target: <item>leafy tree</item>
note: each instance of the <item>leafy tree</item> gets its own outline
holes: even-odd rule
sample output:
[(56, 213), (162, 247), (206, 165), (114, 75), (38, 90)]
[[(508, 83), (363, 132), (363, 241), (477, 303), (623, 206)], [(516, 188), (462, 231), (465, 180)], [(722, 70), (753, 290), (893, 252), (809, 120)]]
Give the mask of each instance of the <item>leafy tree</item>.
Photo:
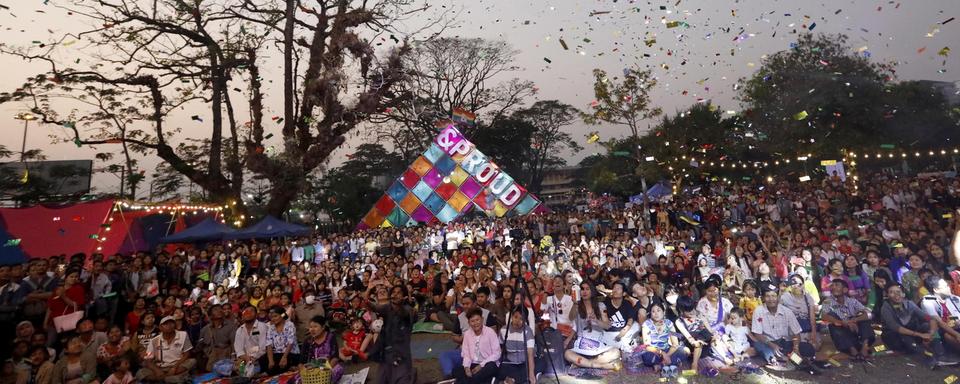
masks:
[(344, 221), (355, 223), (375, 204), (378, 198), (383, 195), (383, 191), (372, 187), (372, 179), (365, 175), (351, 173), (339, 168), (332, 170), (321, 178), (315, 189), (311, 191), (312, 196), (307, 200), (312, 200), (312, 206), (304, 206), (313, 212), (315, 218), (317, 212), (326, 212), (334, 221)]
[[(651, 74), (650, 70), (624, 69), (624, 79), (618, 82), (618, 77), (610, 78), (604, 70), (594, 69), (594, 95), (595, 99), (591, 105), (591, 110), (583, 115), (584, 121), (589, 124), (596, 124), (605, 123), (628, 126), (633, 142), (639, 143), (642, 128), (645, 120), (653, 119), (662, 113), (661, 109), (650, 104), (649, 92), (657, 85), (657, 81)], [(636, 175), (642, 175), (644, 166), (640, 147), (626, 150), (633, 155), (635, 170)], [(641, 190), (646, 192), (646, 179), (641, 177)], [(643, 200), (644, 211), (648, 208), (647, 197), (644, 193)], [(644, 223), (649, 219), (644, 215)]]
[[(156, 155), (208, 193), (214, 201), (240, 200), (245, 170), (266, 177), (271, 184), (267, 211), (278, 216), (307, 184), (305, 176), (321, 165), (359, 124), (403, 99), (392, 88), (402, 78), (403, 58), (410, 49), (404, 40), (381, 38), (381, 34), (399, 33), (393, 26), (406, 25), (397, 21), (429, 9), (421, 0), (325, 0), (303, 4), (299, 0), (222, 2), (169, 0), (99, 1), (72, 0), (62, 7), (94, 27), (81, 33), (85, 45), (97, 53), (93, 62), (78, 66), (60, 53), (76, 36), (53, 37), (48, 43), (27, 47), (0, 46), (0, 52), (49, 65), (47, 71), (31, 78), (23, 88), (0, 96), (0, 101), (29, 101), (45, 123), (65, 126), (72, 134), (68, 139), (80, 146), (119, 143), (131, 145), (149, 155)], [(285, 114), (277, 119), (280, 145), (273, 147), (266, 140), (273, 136), (264, 125), (264, 78), (259, 66), (275, 45), (283, 52), (282, 99)], [(208, 151), (184, 154), (177, 142), (184, 139), (166, 123), (195, 103), (209, 112), (189, 118), (210, 128)], [(64, 96), (76, 100), (110, 96), (106, 109), (88, 105), (68, 113), (51, 100)], [(89, 134), (81, 120), (91, 109), (105, 112), (96, 120), (106, 126)], [(238, 121), (237, 106), (249, 110), (250, 123), (244, 124)], [(129, 125), (125, 129), (114, 119)]]
[(769, 151), (790, 157), (798, 154), (815, 153), (822, 156), (839, 154), (843, 148), (876, 144), (883, 116), (887, 112), (884, 106), (884, 87), (893, 78), (890, 66), (872, 62), (868, 57), (858, 54), (847, 45), (848, 38), (844, 35), (820, 35), (804, 34), (799, 37), (793, 48), (773, 54), (764, 59), (761, 68), (752, 76), (742, 80), (741, 100), (747, 109), (747, 119), (763, 138), (762, 145)]
[(540, 193), (545, 172), (566, 165), (565, 152), (569, 151), (575, 153), (583, 149), (569, 133), (563, 131), (563, 128), (572, 124), (578, 120), (580, 113), (575, 107), (554, 100), (535, 102), (531, 107), (518, 110), (512, 114), (512, 118), (529, 123), (535, 128), (530, 141), (530, 146), (523, 152), (524, 170), (527, 182), (526, 188), (535, 193)]
[(531, 142), (537, 128), (531, 123), (525, 120), (520, 120), (511, 116), (497, 120), (491, 124), (480, 123), (483, 127), (477, 130), (471, 140), (479, 150), (516, 180), (523, 180), (528, 177), (525, 166), (526, 162), (525, 156), (531, 148)]
[(922, 148), (941, 147), (948, 143), (955, 143), (960, 137), (960, 130), (957, 125), (960, 121), (942, 91), (929, 82), (915, 81), (905, 81), (888, 86), (885, 95), (885, 110), (881, 127), (881, 136), (886, 141), (882, 144), (894, 144), (902, 148)]
[(400, 158), (398, 154), (387, 151), (381, 144), (372, 144), (368, 143), (359, 145), (353, 153), (347, 155), (348, 160), (338, 168), (344, 174), (348, 174), (369, 179), (386, 176), (384, 177), (393, 178), (400, 174), (406, 165)]

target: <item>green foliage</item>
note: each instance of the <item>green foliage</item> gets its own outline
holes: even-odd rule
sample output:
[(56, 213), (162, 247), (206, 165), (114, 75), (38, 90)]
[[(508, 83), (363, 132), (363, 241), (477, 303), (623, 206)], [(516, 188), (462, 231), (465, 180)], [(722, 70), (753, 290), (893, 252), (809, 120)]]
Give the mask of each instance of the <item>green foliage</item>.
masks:
[(309, 200), (313, 206), (300, 206), (299, 208), (313, 212), (325, 212), (335, 221), (357, 222), (376, 202), (384, 192), (372, 187), (372, 179), (363, 175), (353, 174), (338, 168), (327, 173), (313, 188), (307, 190), (313, 195)]
[(578, 119), (580, 112), (572, 106), (555, 100), (537, 101), (530, 107), (519, 110), (512, 114), (512, 118), (531, 124), (535, 129), (530, 138), (529, 145), (525, 147), (521, 159), (524, 163), (523, 171), (526, 181), (526, 188), (535, 193), (540, 193), (545, 172), (566, 165), (565, 156), (569, 153), (576, 153), (583, 149), (570, 134), (561, 129), (572, 124)]
[(906, 81), (891, 85), (887, 89), (885, 95), (885, 110), (881, 127), (881, 137), (885, 138), (885, 144), (895, 144), (901, 148), (937, 148), (960, 139), (960, 131), (957, 116), (952, 109), (942, 91), (930, 82), (912, 81)]
[(618, 82), (618, 77), (610, 78), (606, 72), (600, 69), (594, 69), (594, 94), (595, 100), (591, 106), (591, 110), (583, 114), (583, 120), (589, 124), (607, 123), (627, 126), (635, 138), (640, 136), (641, 123), (645, 120), (655, 118), (662, 113), (660, 107), (651, 107), (649, 93), (658, 83), (649, 70), (628, 69), (624, 71), (624, 79)]
[(389, 178), (393, 178), (401, 173), (405, 166), (401, 160), (400, 156), (393, 152), (388, 151), (380, 144), (373, 144), (368, 143), (359, 145), (352, 154), (347, 155), (348, 160), (339, 168), (343, 173), (350, 174), (359, 177), (364, 177), (370, 179), (380, 176), (385, 176)]
[(888, 66), (872, 62), (849, 47), (846, 35), (818, 35), (806, 34), (801, 36), (792, 49), (776, 53), (764, 59), (762, 66), (752, 77), (742, 80), (741, 100), (748, 109), (747, 120), (765, 139), (762, 145), (767, 151), (791, 156), (800, 153), (839, 154), (843, 148), (875, 144), (879, 138), (878, 134), (884, 112), (884, 88), (893, 75)]
[(528, 179), (528, 175), (524, 166), (526, 160), (525, 155), (530, 149), (531, 141), (537, 129), (531, 122), (510, 116), (506, 118), (499, 119), (489, 126), (478, 128), (470, 139), (480, 151), (516, 180)]

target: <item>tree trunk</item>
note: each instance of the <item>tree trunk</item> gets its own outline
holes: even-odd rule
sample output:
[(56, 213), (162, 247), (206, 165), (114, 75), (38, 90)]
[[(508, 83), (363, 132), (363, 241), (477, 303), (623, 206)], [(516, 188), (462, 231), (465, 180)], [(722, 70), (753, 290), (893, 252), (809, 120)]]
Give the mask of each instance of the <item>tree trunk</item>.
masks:
[(223, 178), (222, 167), (222, 119), (223, 95), (225, 84), (223, 69), (216, 54), (212, 52), (210, 53), (212, 93), (211, 100), (212, 120), (212, 126), (208, 170), (210, 176), (215, 179)]
[(284, 73), (283, 84), (284, 116), (283, 132), (285, 137), (294, 130), (295, 121), (294, 116), (294, 70), (293, 55), (294, 43), (295, 13), (297, 0), (286, 0), (285, 21), (283, 37), (284, 54)]
[(282, 218), (290, 205), (298, 195), (302, 186), (302, 180), (297, 180), (284, 177), (280, 183), (274, 182), (270, 195), (269, 202), (266, 208), (266, 213), (278, 218)]

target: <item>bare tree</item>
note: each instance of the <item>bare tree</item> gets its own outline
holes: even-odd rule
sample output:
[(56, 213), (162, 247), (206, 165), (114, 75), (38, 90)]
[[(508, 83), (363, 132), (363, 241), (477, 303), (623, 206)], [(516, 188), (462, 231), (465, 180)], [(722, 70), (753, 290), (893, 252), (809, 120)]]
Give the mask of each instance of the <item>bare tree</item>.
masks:
[[(511, 78), (497, 83), (497, 78), (506, 76), (511, 72), (518, 70), (514, 63), (517, 52), (506, 42), (480, 39), (452, 38), (438, 38), (418, 43), (404, 61), (403, 81), (396, 85), (399, 94), (405, 97), (388, 110), (373, 117), (375, 132), (381, 139), (388, 142), (408, 161), (419, 153), (438, 131), (435, 126), (436, 121), (450, 117), (457, 107), (476, 114), (482, 113), (487, 116), (487, 126), (491, 125), (520, 105), (526, 97), (534, 94), (535, 88), (532, 82)], [(470, 127), (463, 127), (466, 135), (471, 136)]]
[[(322, 0), (306, 5), (297, 0), (271, 1), (239, 0), (212, 2), (175, 0), (95, 1), (75, 0), (65, 9), (87, 18), (93, 28), (78, 34), (62, 37), (42, 47), (20, 48), (0, 45), (1, 52), (49, 64), (49, 71), (30, 79), (24, 88), (0, 96), (0, 101), (35, 100), (34, 108), (44, 122), (67, 127), (77, 145), (128, 144), (145, 153), (155, 154), (218, 201), (232, 200), (240, 203), (245, 170), (267, 177), (271, 185), (268, 213), (281, 214), (305, 184), (305, 175), (323, 163), (357, 125), (405, 98), (391, 89), (401, 77), (402, 58), (410, 49), (392, 34), (392, 25), (428, 8), (417, 0)], [(76, 99), (88, 87), (100, 87), (131, 99), (125, 102), (135, 107), (120, 118), (136, 126), (123, 128), (114, 124), (91, 135), (76, 122), (85, 112), (60, 113), (64, 107), (51, 101), (64, 96)], [(273, 135), (264, 128), (265, 94), (260, 66), (273, 45), (283, 51), (284, 65), (282, 101), (284, 109), (279, 148), (275, 149), (266, 142)], [(197, 138), (195, 134), (167, 128), (165, 122), (183, 110), (196, 110), (198, 104), (210, 115), (195, 114), (190, 118), (211, 127), (204, 153), (186, 153), (193, 147), (175, 144), (185, 138)], [(96, 55), (96, 62), (88, 69), (73, 69), (73, 63), (60, 62), (56, 53), (68, 43), (81, 38)], [(250, 122), (239, 124), (232, 96), (242, 95), (250, 114)], [(393, 48), (379, 55), (374, 48), (386, 40), (380, 34), (390, 34)]]

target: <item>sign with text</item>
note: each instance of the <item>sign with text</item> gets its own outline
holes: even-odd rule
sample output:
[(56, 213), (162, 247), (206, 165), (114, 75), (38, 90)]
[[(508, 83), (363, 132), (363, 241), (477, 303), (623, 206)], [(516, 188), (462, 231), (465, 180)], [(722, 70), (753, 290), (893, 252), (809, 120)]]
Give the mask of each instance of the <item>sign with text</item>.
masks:
[(481, 210), (489, 216), (502, 217), (509, 215), (523, 215), (534, 212), (542, 203), (526, 190), (478, 149), (453, 125), (449, 125), (440, 132), (427, 149), (387, 190), (357, 227), (364, 228), (407, 226), (437, 221), (448, 224), (474, 208)]

